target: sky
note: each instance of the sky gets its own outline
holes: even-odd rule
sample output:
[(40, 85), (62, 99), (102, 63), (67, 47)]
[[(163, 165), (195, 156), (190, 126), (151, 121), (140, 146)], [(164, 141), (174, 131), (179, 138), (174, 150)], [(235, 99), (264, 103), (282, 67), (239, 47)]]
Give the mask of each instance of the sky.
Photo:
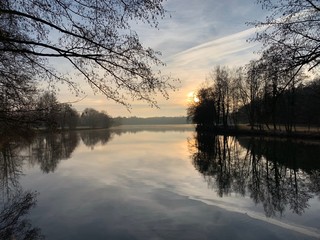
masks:
[(95, 93), (83, 83), (81, 87), (86, 93), (77, 97), (64, 90), (59, 92), (58, 97), (61, 102), (71, 102), (79, 112), (90, 106), (100, 111), (105, 111), (113, 117), (122, 116), (128, 117), (133, 116), (143, 117), (162, 116), (185, 116), (190, 94), (198, 89), (205, 81), (211, 70), (218, 65), (233, 67), (242, 66), (258, 56), (255, 52), (259, 50), (260, 44), (246, 41), (257, 31), (251, 26), (247, 26), (247, 22), (264, 19), (266, 13), (253, 0), (168, 0), (163, 4), (169, 14), (166, 18), (159, 20), (158, 30), (142, 24), (133, 26), (145, 47), (150, 47), (162, 53), (161, 60), (167, 65), (160, 71), (180, 80), (176, 85), (179, 91), (169, 91), (169, 100), (157, 95), (158, 108), (152, 108), (145, 102), (133, 102), (130, 111), (125, 107), (107, 99), (102, 95)]

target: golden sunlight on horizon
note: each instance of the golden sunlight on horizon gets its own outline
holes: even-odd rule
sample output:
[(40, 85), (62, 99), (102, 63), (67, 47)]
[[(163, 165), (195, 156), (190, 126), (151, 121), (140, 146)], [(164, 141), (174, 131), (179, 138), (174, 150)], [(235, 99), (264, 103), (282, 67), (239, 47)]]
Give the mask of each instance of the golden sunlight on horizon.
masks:
[(187, 96), (187, 102), (190, 103), (198, 103), (200, 101), (195, 92), (193, 91), (192, 91), (188, 93)]

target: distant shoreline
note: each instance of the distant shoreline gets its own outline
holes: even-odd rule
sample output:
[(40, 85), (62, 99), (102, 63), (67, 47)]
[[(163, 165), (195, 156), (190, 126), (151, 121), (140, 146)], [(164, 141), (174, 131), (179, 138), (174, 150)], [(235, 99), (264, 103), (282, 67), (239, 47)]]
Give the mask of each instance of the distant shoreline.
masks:
[(126, 128), (135, 129), (142, 128), (142, 127), (147, 129), (148, 128), (182, 128), (195, 129), (196, 127), (196, 125), (192, 124), (124, 124), (122, 125), (112, 126), (109, 128), (110, 130), (117, 129), (121, 129)]
[[(144, 130), (149, 131), (196, 131), (215, 135), (219, 135), (251, 137), (269, 137), (295, 139), (299, 139), (320, 140), (320, 128), (311, 128), (309, 131), (307, 127), (297, 127), (297, 130), (290, 133), (286, 132), (284, 129), (280, 130), (268, 130), (250, 129), (249, 125), (243, 124), (236, 126), (229, 126), (228, 128), (224, 128), (221, 126), (201, 126), (193, 124), (187, 123), (189, 124), (131, 124), (115, 125), (108, 128), (100, 128), (82, 127), (78, 127), (74, 129), (58, 129), (53, 132), (57, 133), (61, 132), (78, 131), (97, 131), (101, 130), (118, 131), (124, 130), (127, 131), (140, 131)], [(10, 138), (10, 136), (19, 135), (29, 137), (32, 133), (37, 133), (51, 132), (45, 129), (34, 129), (31, 132), (27, 131), (19, 132), (15, 134), (12, 132), (5, 134), (0, 134), (6, 138)]]

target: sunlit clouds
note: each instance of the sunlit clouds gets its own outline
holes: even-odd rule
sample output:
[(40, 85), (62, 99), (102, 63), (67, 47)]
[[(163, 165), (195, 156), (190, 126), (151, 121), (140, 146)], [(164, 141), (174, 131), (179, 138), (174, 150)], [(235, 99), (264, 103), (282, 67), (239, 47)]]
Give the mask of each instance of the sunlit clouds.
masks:
[[(134, 27), (144, 45), (162, 53), (160, 57), (165, 63), (166, 67), (161, 69), (161, 72), (181, 80), (177, 85), (179, 91), (169, 92), (170, 96), (169, 100), (164, 99), (161, 95), (156, 96), (160, 109), (156, 108), (150, 108), (147, 104), (139, 102), (132, 102), (132, 108), (129, 112), (125, 107), (104, 98), (106, 97), (99, 95), (94, 95), (88, 86), (81, 84), (82, 89), (86, 92), (86, 98), (80, 102), (72, 104), (81, 111), (86, 107), (93, 107), (98, 110), (105, 110), (112, 116), (139, 116), (143, 117), (160, 116), (185, 116), (188, 102), (188, 96), (191, 92), (195, 92), (205, 80), (211, 70), (218, 65), (226, 65), (230, 67), (244, 65), (250, 60), (258, 57), (253, 53), (260, 48), (255, 43), (251, 43), (247, 41), (256, 31), (245, 23), (263, 17), (260, 7), (251, 0), (236, 1), (234, 0), (227, 1), (209, 0), (198, 1), (194, 0), (170, 0), (164, 3), (169, 15), (165, 20), (160, 20), (159, 29), (153, 29), (145, 25), (138, 25)], [(61, 92), (61, 98), (65, 101), (74, 101), (74, 96)], [(192, 101), (196, 101), (194, 97)]]

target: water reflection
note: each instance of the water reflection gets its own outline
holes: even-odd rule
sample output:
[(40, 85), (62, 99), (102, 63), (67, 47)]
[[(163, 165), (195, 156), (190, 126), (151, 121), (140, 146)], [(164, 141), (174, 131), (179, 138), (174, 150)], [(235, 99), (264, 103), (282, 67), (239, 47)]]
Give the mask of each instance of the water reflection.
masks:
[(46, 173), (54, 172), (58, 165), (61, 160), (70, 158), (72, 153), (79, 144), (79, 140), (78, 136), (76, 132), (70, 131), (71, 132), (45, 134), (39, 134), (34, 140), (30, 147), (31, 148), (30, 157), (29, 159), (30, 163), (39, 165), (42, 171)]
[(80, 133), (81, 139), (84, 144), (89, 147), (93, 150), (95, 145), (99, 144), (104, 145), (108, 143), (112, 138), (112, 134), (111, 134), (110, 130), (96, 130), (94, 131), (90, 130), (88, 131), (81, 131)]
[[(99, 143), (103, 145), (107, 144), (112, 138), (113, 133), (108, 130), (99, 130), (95, 131), (73, 131), (58, 133), (42, 133), (37, 135), (29, 142), (13, 141), (2, 144), (1, 153), (0, 179), (7, 179), (12, 182), (1, 181), (2, 184), (7, 185), (6, 188), (10, 188), (10, 185), (14, 185), (14, 180), (18, 175), (22, 173), (22, 167), (23, 161), (27, 161), (32, 166), (40, 166), (40, 169), (45, 173), (54, 172), (58, 166), (61, 160), (66, 160), (70, 158), (72, 154), (79, 144), (80, 140), (87, 146), (93, 149)], [(16, 159), (13, 162), (12, 159)]]
[(286, 210), (301, 215), (308, 207), (308, 201), (315, 195), (319, 196), (320, 176), (319, 178), (320, 170), (318, 158), (320, 151), (319, 146), (299, 143), (292, 141), (284, 141), (247, 138), (239, 138), (223, 136), (216, 136), (212, 134), (203, 132), (196, 132), (194, 139), (189, 141), (192, 152), (192, 158), (195, 168), (203, 175), (205, 180), (210, 188), (215, 189), (220, 197), (226, 196), (235, 193), (244, 196), (250, 196), (254, 203), (263, 205), (266, 216), (270, 217), (279, 215), (282, 216)]
[[(314, 195), (319, 196), (319, 166), (306, 164), (305, 161), (314, 162), (319, 150), (306, 146), (309, 155), (304, 155), (303, 145), (299, 144), (293, 146), (296, 150), (296, 157), (285, 154), (280, 146), (290, 149), (284, 141), (280, 143), (261, 139), (224, 137), (198, 132), (189, 142), (194, 167), (190, 163), (186, 140), (192, 134), (191, 130), (182, 134), (173, 130), (169, 132), (153, 132), (140, 128), (141, 133), (137, 134), (129, 129), (120, 130), (78, 131), (55, 134), (40, 134), (32, 141), (24, 143), (12, 142), (6, 145), (1, 145), (0, 176), (2, 202), (0, 202), (0, 239), (42, 239), (41, 231), (49, 239), (116, 239), (146, 239), (162, 237), (168, 239), (186, 238), (203, 239), (212, 239), (217, 236), (223, 239), (232, 239), (243, 233), (243, 239), (249, 239), (245, 233), (250, 233), (252, 238), (257, 238), (263, 230), (266, 239), (281, 235), (284, 240), (296, 235), (287, 231), (288, 224), (282, 229), (282, 223), (274, 219), (259, 221), (254, 221), (256, 215), (260, 217), (262, 205), (268, 216), (280, 215), (289, 210), (301, 214), (311, 205), (310, 209), (315, 210), (313, 214), (306, 213), (307, 218), (285, 218), (297, 224), (318, 229), (319, 204), (314, 208), (314, 201), (309, 201)], [(218, 192), (218, 196), (233, 196), (220, 201), (207, 187), (198, 171), (202, 173), (210, 187)], [(288, 160), (280, 159), (278, 151), (287, 156)], [(306, 233), (318, 237), (317, 231)], [(233, 195), (251, 196), (244, 199)], [(37, 189), (40, 194), (25, 189)], [(253, 207), (252, 200), (260, 207)], [(301, 155), (311, 159), (299, 159)], [(300, 228), (299, 235), (306, 228)], [(69, 162), (61, 160), (70, 158)], [(241, 228), (241, 234), (236, 230)], [(91, 152), (89, 148), (97, 150)], [(122, 132), (127, 132), (119, 137)], [(22, 176), (22, 170), (26, 175)]]
[(22, 170), (23, 158), (19, 153), (21, 150), (21, 146), (15, 143), (4, 143), (0, 149), (0, 184), (1, 192), (5, 197), (10, 198), (12, 194), (19, 185), (19, 181), (18, 180), (21, 174), (22, 174)]
[(129, 133), (135, 134), (143, 132), (159, 132), (163, 133), (168, 132), (187, 132), (195, 130), (195, 126), (190, 124), (168, 125), (170, 124), (166, 125), (127, 125), (114, 127), (111, 129), (112, 133), (113, 133), (120, 136), (120, 135), (124, 134)]
[(26, 218), (31, 208), (35, 207), (36, 203), (36, 198), (37, 194), (33, 192), (25, 192), (18, 190), (12, 198), (6, 199), (2, 205), (0, 213), (0, 239), (31, 240), (44, 239), (44, 235), (41, 235), (41, 231), (39, 228), (33, 227), (29, 219)]
[(0, 148), (0, 182), (1, 186), (0, 199), (0, 239), (44, 239), (39, 228), (33, 227), (28, 218), (26, 217), (31, 209), (36, 205), (37, 192), (23, 191), (20, 185), (19, 180), (22, 173), (22, 168), (24, 156), (20, 154), (25, 144), (14, 142), (9, 143), (3, 143)]

